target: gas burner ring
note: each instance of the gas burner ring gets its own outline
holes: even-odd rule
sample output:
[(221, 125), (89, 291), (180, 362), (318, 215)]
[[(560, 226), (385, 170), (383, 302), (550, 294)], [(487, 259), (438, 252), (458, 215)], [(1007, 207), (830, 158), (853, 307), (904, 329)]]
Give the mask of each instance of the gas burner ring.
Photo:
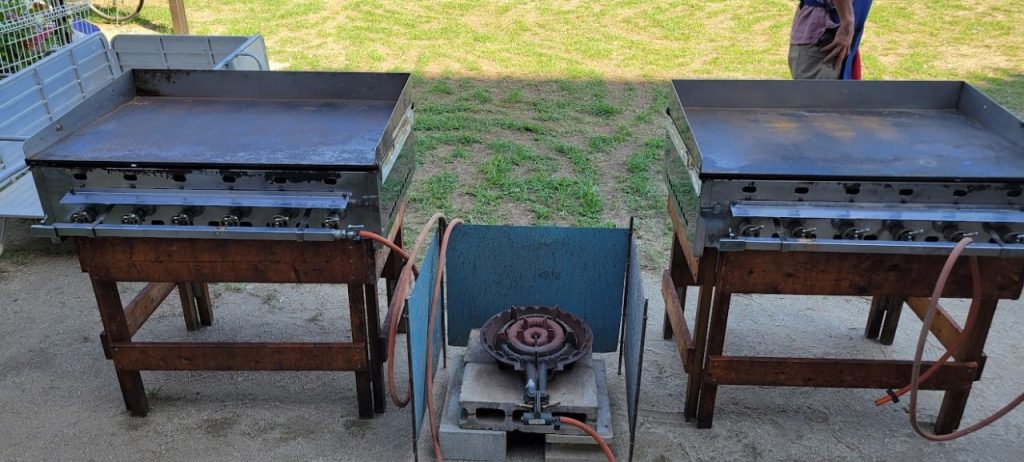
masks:
[(506, 327), (506, 335), (511, 347), (521, 353), (545, 355), (557, 351), (565, 344), (567, 328), (548, 315), (531, 315), (522, 317), (514, 321)]
[(557, 306), (519, 306), (499, 313), (493, 316), (482, 326), (480, 338), (485, 350), (500, 363), (512, 366), (517, 370), (525, 370), (528, 364), (542, 365), (546, 370), (561, 370), (570, 365), (591, 352), (593, 341), (591, 329), (584, 321), (571, 313), (562, 310)]

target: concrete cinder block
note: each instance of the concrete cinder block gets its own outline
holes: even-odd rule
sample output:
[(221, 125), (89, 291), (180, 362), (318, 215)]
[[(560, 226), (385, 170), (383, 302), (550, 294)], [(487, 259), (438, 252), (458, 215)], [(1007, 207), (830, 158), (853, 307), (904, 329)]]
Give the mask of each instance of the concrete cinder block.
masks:
[(502, 431), (469, 429), (459, 427), (460, 408), (458, 399), (461, 392), (464, 363), (461, 356), (452, 357), (455, 366), (446, 395), (445, 403), (439, 428), (439, 436), (442, 452), (445, 459), (475, 461), (504, 461), (506, 457), (506, 433)]
[[(518, 411), (528, 411), (523, 402), (524, 389), (522, 375), (510, 369), (500, 369), (495, 361), (481, 346), (478, 339), (478, 330), (473, 330), (465, 356), (466, 360), (463, 372), (463, 386), (459, 399), (461, 410), (460, 425), (464, 428), (541, 433), (583, 434), (577, 429), (568, 426), (556, 431), (552, 426), (537, 426), (521, 424), (516, 417)], [(602, 389), (607, 401), (607, 386), (599, 386), (598, 381), (604, 381), (603, 363), (600, 374), (594, 367), (596, 362), (588, 355), (569, 370), (556, 373), (548, 384), (549, 404), (545, 409), (556, 414), (567, 414), (574, 415), (592, 425), (598, 422)]]

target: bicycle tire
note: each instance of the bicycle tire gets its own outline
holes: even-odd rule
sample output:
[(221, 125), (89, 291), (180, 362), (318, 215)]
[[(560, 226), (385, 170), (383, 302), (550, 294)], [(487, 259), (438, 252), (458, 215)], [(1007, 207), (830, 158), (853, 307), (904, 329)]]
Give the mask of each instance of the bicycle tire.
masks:
[[(89, 6), (91, 11), (98, 16), (109, 21), (119, 22), (131, 20), (137, 17), (140, 13), (144, 5), (144, 0), (137, 0), (137, 3), (130, 13), (126, 15), (111, 14), (96, 6), (94, 2), (90, 2)], [(126, 0), (127, 3), (133, 0)]]

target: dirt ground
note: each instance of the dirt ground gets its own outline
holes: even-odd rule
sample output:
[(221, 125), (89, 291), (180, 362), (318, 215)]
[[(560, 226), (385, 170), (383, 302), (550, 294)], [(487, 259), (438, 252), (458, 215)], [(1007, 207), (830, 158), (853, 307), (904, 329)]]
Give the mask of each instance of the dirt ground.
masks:
[[(14, 222), (9, 250), (0, 260), (0, 450), (0, 460), (261, 460), (411, 460), (409, 410), (389, 407), (386, 413), (371, 420), (356, 419), (354, 377), (349, 373), (143, 373), (152, 411), (147, 418), (132, 418), (125, 412), (111, 363), (104, 359), (97, 336), (101, 328), (87, 277), (81, 273), (72, 248), (26, 237), (27, 222)], [(1024, 412), (1016, 411), (982, 432), (949, 444), (928, 443), (909, 430), (906, 403), (876, 408), (871, 402), (880, 392), (869, 390), (775, 389), (755, 387), (721, 387), (713, 429), (699, 430), (682, 419), (684, 374), (673, 344), (660, 338), (663, 306), (654, 273), (646, 274), (650, 311), (635, 459), (646, 461), (708, 460), (1007, 461), (1024, 460)], [(906, 309), (895, 345), (888, 348), (861, 338), (869, 301), (858, 298), (735, 296), (727, 354), (910, 358), (919, 323)], [(348, 335), (344, 291), (341, 287), (223, 284), (212, 287), (217, 318), (213, 327), (186, 333), (175, 295), (169, 299), (136, 337), (141, 340), (319, 340)], [(1024, 387), (1019, 326), (1024, 324), (1024, 303), (1013, 301), (1000, 305), (986, 350), (989, 357), (984, 379), (975, 386), (965, 422), (973, 422), (1015, 396)], [(624, 381), (608, 368), (615, 427), (614, 451), (624, 460), (628, 451)], [(512, 460), (542, 460), (539, 446), (529, 444), (509, 450)], [(925, 393), (920, 420), (931, 422), (938, 408), (939, 394)], [(951, 301), (950, 310), (963, 317), (966, 304)], [(420, 440), (421, 458), (430, 460), (428, 441)], [(121, 290), (127, 300), (137, 286)], [(447, 371), (441, 370), (438, 383), (445, 383)], [(404, 380), (404, 367), (398, 366), (399, 380)]]

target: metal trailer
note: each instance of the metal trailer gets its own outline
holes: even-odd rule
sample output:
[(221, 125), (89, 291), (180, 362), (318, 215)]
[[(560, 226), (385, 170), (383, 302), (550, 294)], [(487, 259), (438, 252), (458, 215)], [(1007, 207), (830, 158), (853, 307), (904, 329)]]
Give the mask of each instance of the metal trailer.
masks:
[(42, 128), (58, 119), (123, 73), (133, 68), (219, 69), (232, 70), (267, 70), (269, 66), (265, 44), (261, 36), (201, 36), (119, 35), (110, 42), (99, 32), (63, 48), (20, 72), (0, 81), (0, 114), (5, 114), (0, 123), (0, 254), (3, 253), (7, 219), (41, 219), (44, 215), (35, 187), (24, 161), (23, 142)]

